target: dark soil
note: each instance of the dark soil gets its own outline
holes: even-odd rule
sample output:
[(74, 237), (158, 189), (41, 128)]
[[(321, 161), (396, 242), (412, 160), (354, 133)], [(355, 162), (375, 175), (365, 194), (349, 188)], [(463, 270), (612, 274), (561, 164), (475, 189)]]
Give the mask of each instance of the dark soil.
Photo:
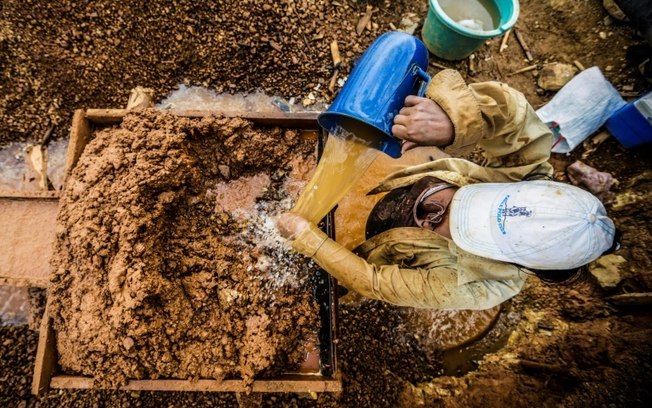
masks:
[[(274, 374), (284, 369), (297, 368), (304, 360), (307, 343), (316, 341), (318, 310), (310, 286), (311, 262), (287, 249), (275, 233), (271, 216), (288, 210), (281, 201), (271, 199), (270, 194), (284, 195), (279, 191), (291, 172), (290, 160), (314, 157), (315, 142), (301, 139), (298, 131), (255, 127), (247, 120), (210, 118), (196, 120), (150, 111), (128, 115), (119, 127), (96, 132), (69, 176), (60, 201), (56, 242), (52, 262), (51, 309), (63, 373), (89, 375), (100, 385), (115, 387), (129, 379), (184, 378), (241, 378), (250, 383), (256, 374)], [(269, 175), (280, 173), (284, 175), (270, 179)]]
[(397, 10), (403, 11), (424, 6), (404, 1), (375, 2), (379, 7), (371, 28), (359, 36), (355, 34), (355, 26), (365, 9), (365, 4), (356, 1), (294, 0), (275, 1), (229, 0), (214, 2), (178, 1), (173, 4), (135, 1), (63, 1), (39, 3), (9, 0), (0, 5), (0, 141), (39, 140), (51, 122), (57, 125), (57, 136), (65, 136), (73, 110), (80, 108), (120, 108), (125, 106), (130, 89), (139, 85), (155, 89), (158, 99), (181, 83), (206, 86), (221, 92), (250, 92), (260, 88), (270, 95), (302, 98), (319, 85), (316, 95), (327, 100), (332, 61), (328, 44), (337, 39), (343, 59), (342, 76), (347, 75), (354, 57), (358, 57), (376, 36), (389, 29), (388, 22), (399, 24), (401, 18)]

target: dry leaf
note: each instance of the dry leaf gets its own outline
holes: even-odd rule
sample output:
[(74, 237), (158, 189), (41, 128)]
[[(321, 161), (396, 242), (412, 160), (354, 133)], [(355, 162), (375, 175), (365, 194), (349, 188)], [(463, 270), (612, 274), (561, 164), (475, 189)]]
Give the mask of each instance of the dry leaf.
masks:
[(276, 42), (272, 40), (269, 41), (270, 46), (276, 50), (277, 51), (281, 52), (282, 50), (282, 46)]
[(363, 31), (367, 25), (370, 21), (373, 13), (373, 7), (369, 5), (367, 5), (366, 11), (365, 13), (360, 19), (357, 24), (356, 28), (356, 32), (359, 36)]

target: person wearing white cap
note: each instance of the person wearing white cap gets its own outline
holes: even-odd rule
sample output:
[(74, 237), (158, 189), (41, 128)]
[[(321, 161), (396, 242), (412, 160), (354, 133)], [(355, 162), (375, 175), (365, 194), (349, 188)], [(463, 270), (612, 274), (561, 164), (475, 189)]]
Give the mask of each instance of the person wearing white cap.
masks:
[(321, 230), (298, 215), (290, 213), (283, 214), (277, 222), (280, 233), (290, 240), (294, 249), (312, 258), (343, 285), (365, 296), (404, 306), (447, 309), (486, 309), (501, 303), (520, 292), (528, 276), (535, 274), (547, 281), (561, 281), (576, 274), (578, 268), (619, 247), (619, 234), (601, 202), (593, 195), (577, 187), (552, 181), (552, 166), (548, 163), (553, 135), (539, 119), (522, 94), (501, 83), (489, 82), (466, 85), (457, 71), (445, 70), (432, 78), (425, 98), (408, 96), (404, 107), (394, 119), (393, 135), (404, 140), (403, 151), (422, 145), (438, 146), (451, 155), (461, 155), (478, 146), (484, 150), (485, 164), (481, 166), (460, 158), (449, 157), (406, 168), (388, 176), (371, 193), (388, 192), (374, 208), (367, 221), (367, 240), (352, 252), (327, 237)]

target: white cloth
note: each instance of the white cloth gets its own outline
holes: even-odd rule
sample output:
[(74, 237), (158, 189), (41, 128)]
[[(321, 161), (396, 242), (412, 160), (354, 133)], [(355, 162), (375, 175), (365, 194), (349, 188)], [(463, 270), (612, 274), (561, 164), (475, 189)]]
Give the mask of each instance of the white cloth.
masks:
[(559, 123), (561, 136), (555, 135), (552, 152), (557, 153), (567, 153), (571, 151), (589, 136), (597, 131), (606, 121), (612, 115), (626, 103), (614, 87), (605, 78), (598, 67), (592, 67), (580, 73), (571, 80), (557, 93), (549, 103), (535, 112), (544, 123), (553, 122)]

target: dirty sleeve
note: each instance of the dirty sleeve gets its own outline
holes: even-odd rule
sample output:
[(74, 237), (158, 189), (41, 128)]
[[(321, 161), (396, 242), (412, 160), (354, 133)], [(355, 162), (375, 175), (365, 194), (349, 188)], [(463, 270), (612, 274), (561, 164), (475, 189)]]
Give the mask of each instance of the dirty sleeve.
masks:
[(548, 162), (553, 139), (552, 134), (548, 128), (539, 118), (523, 94), (503, 83), (491, 81), (467, 85), (457, 71), (445, 70), (433, 77), (425, 95), (439, 104), (453, 122), (455, 133), (454, 142), (443, 151), (453, 156), (468, 154), (477, 146), (482, 148), (486, 161), (483, 166), (491, 168), (518, 168), (520, 172), (527, 172), (520, 177), (533, 173), (551, 176), (552, 168)]
[(519, 293), (526, 279), (482, 280), (458, 284), (458, 273), (455, 263), (447, 262), (443, 265), (427, 268), (401, 268), (398, 264), (378, 265), (371, 264), (330, 238), (313, 224), (298, 234), (292, 244), (295, 250), (314, 259), (322, 268), (332, 275), (344, 286), (366, 297), (385, 301), (396, 305), (423, 308), (452, 309), (469, 309), (478, 310), (487, 309), (499, 304)]

